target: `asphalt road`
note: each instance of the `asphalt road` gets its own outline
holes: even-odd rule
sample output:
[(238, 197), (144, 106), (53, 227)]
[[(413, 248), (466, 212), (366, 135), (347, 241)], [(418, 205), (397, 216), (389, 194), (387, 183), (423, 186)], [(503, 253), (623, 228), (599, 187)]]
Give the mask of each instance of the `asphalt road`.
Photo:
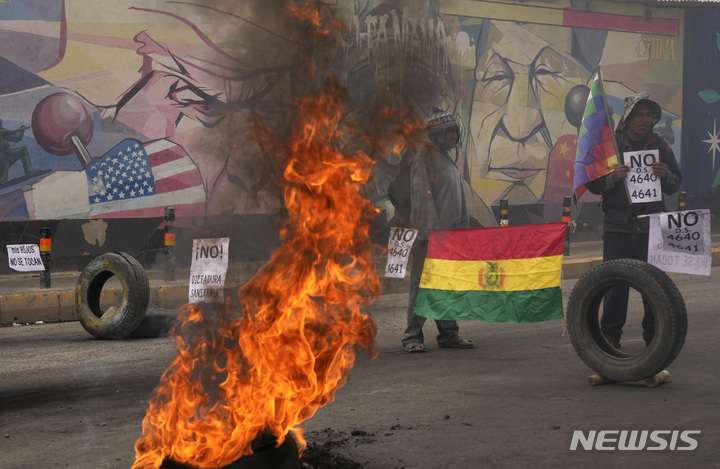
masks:
[[(328, 460), (345, 461), (347, 466), (371, 469), (402, 468), (604, 468), (608, 467), (651, 468), (666, 467), (683, 468), (720, 467), (720, 405), (718, 401), (720, 349), (718, 341), (717, 303), (720, 269), (713, 268), (711, 277), (671, 274), (685, 300), (689, 321), (687, 341), (670, 369), (670, 380), (653, 389), (636, 383), (589, 386), (585, 380), (592, 371), (576, 355), (561, 321), (528, 325), (461, 322), (461, 334), (479, 344), (475, 350), (438, 349), (434, 343), (435, 325), (425, 325), (427, 354), (409, 354), (400, 349), (406, 294), (383, 295), (370, 309), (378, 325), (379, 356), (372, 360), (361, 353), (346, 385), (337, 392), (335, 400), (303, 424), (310, 451), (322, 451)], [(0, 469), (76, 468), (80, 469), (129, 468), (134, 460), (133, 446), (141, 432), (141, 422), (154, 386), (176, 351), (169, 337), (120, 341), (96, 341), (76, 322), (61, 323), (0, 328)], [(669, 444), (672, 431), (700, 431), (691, 435), (697, 443), (696, 450), (642, 450), (634, 451), (569, 449), (574, 431), (628, 430), (671, 431), (664, 436)], [(624, 348), (631, 349), (639, 342), (629, 326)], [(563, 287), (566, 300), (576, 281), (568, 281)]]

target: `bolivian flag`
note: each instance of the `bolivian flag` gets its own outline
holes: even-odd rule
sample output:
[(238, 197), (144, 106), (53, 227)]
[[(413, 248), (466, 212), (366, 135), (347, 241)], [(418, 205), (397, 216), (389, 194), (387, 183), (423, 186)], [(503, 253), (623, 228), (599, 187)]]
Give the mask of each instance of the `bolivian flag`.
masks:
[(483, 228), (430, 231), (428, 249), (416, 302), (415, 314), (433, 319), (450, 320), (478, 320), (490, 322), (506, 322), (529, 323), (563, 318), (561, 280), (562, 257), (567, 224), (563, 223), (546, 224), (491, 228)]

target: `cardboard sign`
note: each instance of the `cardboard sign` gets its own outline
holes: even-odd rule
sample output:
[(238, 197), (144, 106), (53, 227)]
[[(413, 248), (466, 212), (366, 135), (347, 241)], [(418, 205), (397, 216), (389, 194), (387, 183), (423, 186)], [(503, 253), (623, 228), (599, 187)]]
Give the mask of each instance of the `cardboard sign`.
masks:
[(652, 173), (652, 164), (659, 161), (659, 150), (643, 150), (634, 152), (624, 152), (623, 155), (625, 163), (630, 166), (630, 170), (625, 179), (626, 184), (631, 203), (645, 203), (662, 200), (662, 194), (661, 183), (658, 176)]
[(40, 256), (40, 251), (38, 245), (32, 244), (22, 244), (20, 245), (7, 245), (7, 249), (9, 265), (10, 268), (17, 271), (44, 271), (45, 269), (44, 265)]
[(404, 278), (406, 273), (409, 255), (413, 244), (419, 230), (406, 228), (392, 227), (390, 233), (388, 245), (388, 255), (385, 276), (389, 278)]
[(649, 215), (650, 219), (650, 224), (648, 254), (648, 262), (666, 272), (672, 272), (705, 275), (710, 275), (712, 260), (711, 244), (710, 211), (706, 209), (675, 212), (667, 212)]
[(224, 297), (223, 291), (227, 271), (229, 255), (229, 238), (216, 238), (212, 239), (193, 239), (192, 262), (190, 272), (189, 295), (189, 303), (193, 304), (206, 303), (224, 303)]

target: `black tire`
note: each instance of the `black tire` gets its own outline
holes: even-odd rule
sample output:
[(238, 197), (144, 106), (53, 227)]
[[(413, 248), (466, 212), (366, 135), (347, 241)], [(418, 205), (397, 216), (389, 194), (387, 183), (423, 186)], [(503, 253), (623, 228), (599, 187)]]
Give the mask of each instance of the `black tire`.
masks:
[[(293, 436), (289, 434), (287, 434), (282, 444), (276, 446), (277, 440), (273, 435), (262, 434), (250, 443), (254, 454), (244, 456), (229, 464), (222, 467), (221, 469), (265, 469), (269, 468), (280, 469), (295, 469), (300, 467), (300, 463), (299, 450)], [(192, 469), (192, 467), (177, 463), (171, 460), (165, 459), (159, 469)]]
[[(588, 367), (609, 380), (627, 382), (645, 379), (667, 368), (677, 357), (684, 343), (687, 330), (687, 315), (684, 301), (674, 282), (660, 269), (643, 261), (632, 259), (618, 259), (601, 264), (591, 269), (579, 279), (572, 291), (567, 306), (566, 320), (569, 336), (575, 351)], [(600, 329), (598, 312), (604, 296), (610, 288), (617, 285), (626, 285), (642, 294), (645, 301), (649, 302), (655, 319), (655, 335), (647, 348), (637, 355), (632, 356), (612, 347), (604, 337)]]
[[(150, 291), (147, 275), (141, 264), (130, 255), (120, 252), (112, 252), (98, 256), (89, 263), (82, 272), (76, 286), (75, 302), (76, 310), (82, 325), (90, 334), (99, 339), (119, 339), (126, 338), (136, 329), (143, 319), (148, 309)], [(122, 284), (123, 289), (121, 302), (119, 306), (114, 306), (102, 311), (100, 304), (101, 293), (104, 285), (112, 276), (116, 276)]]

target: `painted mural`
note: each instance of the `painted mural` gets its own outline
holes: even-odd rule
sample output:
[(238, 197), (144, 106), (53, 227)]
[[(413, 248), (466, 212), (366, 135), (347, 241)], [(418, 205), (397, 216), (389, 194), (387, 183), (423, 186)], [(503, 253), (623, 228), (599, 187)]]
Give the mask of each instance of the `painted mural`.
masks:
[(710, 208), (715, 214), (720, 207), (720, 25), (720, 8), (711, 10), (691, 11), (686, 12), (686, 22), (696, 26), (686, 32), (685, 51), (685, 77), (684, 84), (686, 88), (683, 104), (683, 114), (686, 125), (682, 147), (683, 152), (688, 156), (681, 161), (681, 170), (693, 183), (686, 186), (690, 208)]
[[(121, 0), (99, 4), (88, 0), (6, 0), (0, 3), (0, 59), (4, 71), (0, 76), (0, 220), (161, 217), (165, 206), (174, 205), (179, 226), (200, 226), (209, 218), (227, 215), (281, 215), (282, 201), (273, 164), (256, 143), (252, 121), (281, 128), (287, 106), (302, 81), (292, 73), (299, 49), (297, 39), (289, 34), (288, 1), (248, 0), (167, 1), (163, 0)], [(462, 143), (457, 152), (473, 217), (483, 226), (496, 224), (500, 199), (509, 200), (512, 225), (561, 220), (563, 198), (570, 195), (577, 134), (590, 75), (597, 66), (602, 67), (609, 102), (618, 120), (624, 97), (645, 90), (664, 108), (658, 130), (669, 140), (685, 171), (688, 188), (700, 181), (698, 196), (717, 196), (714, 180), (687, 159), (718, 153), (717, 135), (682, 140), (684, 35), (682, 10), (598, 1), (354, 0), (326, 0), (344, 22), (346, 31), (333, 55), (334, 67), (354, 104), (348, 115), (358, 117), (381, 100), (409, 106), (423, 119), (435, 105), (455, 113), (463, 124)], [(366, 192), (381, 211), (380, 223), (391, 223), (393, 211), (385, 192), (405, 155), (384, 155)], [(597, 200), (588, 193), (574, 209), (578, 220), (599, 230)], [(713, 44), (698, 46), (717, 56)]]

